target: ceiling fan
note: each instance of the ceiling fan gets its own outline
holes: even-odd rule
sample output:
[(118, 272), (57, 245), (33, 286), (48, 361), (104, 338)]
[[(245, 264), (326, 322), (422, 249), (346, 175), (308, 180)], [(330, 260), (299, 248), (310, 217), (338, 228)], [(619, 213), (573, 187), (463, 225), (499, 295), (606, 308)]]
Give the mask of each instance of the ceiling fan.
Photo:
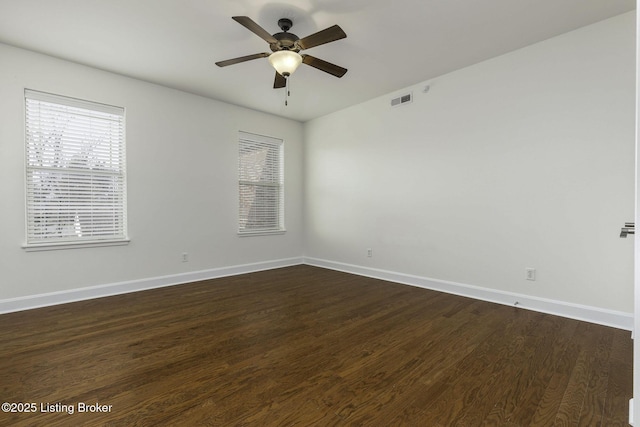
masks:
[(338, 40), (347, 37), (345, 33), (337, 24), (301, 39), (294, 34), (288, 32), (294, 23), (289, 19), (283, 18), (278, 21), (278, 25), (282, 31), (272, 35), (247, 16), (234, 16), (233, 19), (260, 37), (268, 43), (272, 53), (259, 53), (222, 61), (216, 62), (219, 67), (223, 67), (251, 60), (268, 57), (271, 64), (276, 70), (273, 88), (283, 88), (287, 86), (287, 79), (298, 67), (302, 63), (341, 78), (347, 71), (347, 69), (307, 54), (299, 54), (300, 51)]

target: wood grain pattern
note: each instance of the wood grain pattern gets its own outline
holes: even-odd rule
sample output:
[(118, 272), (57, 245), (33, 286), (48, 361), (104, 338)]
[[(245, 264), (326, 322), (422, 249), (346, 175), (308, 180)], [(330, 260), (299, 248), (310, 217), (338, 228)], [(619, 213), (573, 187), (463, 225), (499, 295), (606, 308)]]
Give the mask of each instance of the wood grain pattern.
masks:
[[(632, 386), (632, 341), (626, 331), (309, 266), (297, 266), (0, 316), (0, 393), (2, 402), (35, 402), (38, 406), (36, 413), (0, 413), (0, 425), (25, 426), (109, 425), (114, 426), (146, 425), (271, 426), (305, 425), (330, 426), (609, 426), (626, 425)], [(78, 403), (113, 405), (107, 413), (78, 413)], [(40, 411), (40, 404), (74, 405), (74, 414)]]

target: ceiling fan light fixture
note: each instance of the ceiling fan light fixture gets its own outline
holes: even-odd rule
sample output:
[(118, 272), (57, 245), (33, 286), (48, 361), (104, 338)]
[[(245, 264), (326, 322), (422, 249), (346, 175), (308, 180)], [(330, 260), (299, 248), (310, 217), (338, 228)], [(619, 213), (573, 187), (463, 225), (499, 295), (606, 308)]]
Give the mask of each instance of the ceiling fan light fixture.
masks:
[(295, 51), (287, 50), (281, 50), (272, 53), (269, 57), (268, 60), (278, 73), (285, 77), (291, 75), (298, 67), (302, 62), (302, 56)]

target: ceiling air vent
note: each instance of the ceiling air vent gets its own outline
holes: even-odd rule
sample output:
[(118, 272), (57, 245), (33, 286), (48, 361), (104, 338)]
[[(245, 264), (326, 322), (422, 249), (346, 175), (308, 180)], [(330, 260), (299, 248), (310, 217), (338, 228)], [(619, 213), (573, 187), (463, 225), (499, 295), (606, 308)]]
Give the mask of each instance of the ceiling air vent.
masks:
[(395, 98), (391, 100), (391, 106), (394, 107), (408, 103), (411, 103), (413, 99), (412, 94), (413, 93), (409, 93), (396, 98)]

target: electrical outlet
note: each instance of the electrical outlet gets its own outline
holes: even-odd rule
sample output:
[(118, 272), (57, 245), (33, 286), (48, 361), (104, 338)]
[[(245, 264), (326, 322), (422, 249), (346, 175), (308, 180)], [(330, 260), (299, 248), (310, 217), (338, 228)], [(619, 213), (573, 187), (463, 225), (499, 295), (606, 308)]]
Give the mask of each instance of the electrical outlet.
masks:
[(188, 257), (188, 253), (184, 252), (182, 254), (182, 262), (187, 262), (189, 261)]
[(372, 257), (372, 248), (368, 248), (367, 251), (367, 257)]
[(526, 280), (533, 281), (537, 280), (536, 279), (536, 272), (535, 268), (525, 268), (525, 275)]

